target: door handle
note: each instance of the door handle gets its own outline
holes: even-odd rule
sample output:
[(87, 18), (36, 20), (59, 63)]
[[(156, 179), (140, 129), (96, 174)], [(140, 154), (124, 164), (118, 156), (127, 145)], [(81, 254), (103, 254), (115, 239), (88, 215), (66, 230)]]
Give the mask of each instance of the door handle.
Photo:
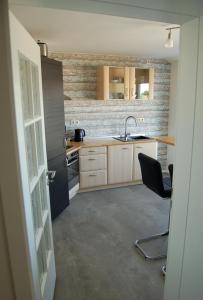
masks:
[(47, 184), (55, 182), (54, 181), (54, 179), (56, 175), (56, 171), (54, 170), (49, 170), (46, 172), (47, 178)]
[(54, 178), (56, 174), (56, 170), (48, 170), (47, 173), (48, 178), (50, 176), (51, 179), (55, 179)]
[(67, 164), (67, 167), (69, 167), (78, 161), (78, 159), (75, 160)]

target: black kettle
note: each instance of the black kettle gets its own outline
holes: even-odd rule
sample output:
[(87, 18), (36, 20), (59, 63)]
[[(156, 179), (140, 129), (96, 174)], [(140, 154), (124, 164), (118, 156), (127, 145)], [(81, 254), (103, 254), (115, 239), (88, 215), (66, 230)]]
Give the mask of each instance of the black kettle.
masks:
[(75, 129), (75, 133), (74, 140), (78, 142), (81, 141), (83, 141), (83, 137), (85, 136), (85, 130), (83, 129)]

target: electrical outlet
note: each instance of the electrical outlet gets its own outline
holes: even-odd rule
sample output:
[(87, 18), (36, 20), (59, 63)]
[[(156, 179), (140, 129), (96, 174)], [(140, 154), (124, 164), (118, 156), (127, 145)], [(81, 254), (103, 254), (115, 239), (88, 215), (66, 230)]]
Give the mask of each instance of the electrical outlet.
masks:
[(138, 122), (139, 123), (143, 123), (144, 122), (144, 118), (142, 117), (138, 117), (140, 118), (136, 118)]
[(80, 123), (80, 121), (78, 120), (70, 120), (70, 125), (72, 126), (76, 126), (77, 124), (77, 127)]

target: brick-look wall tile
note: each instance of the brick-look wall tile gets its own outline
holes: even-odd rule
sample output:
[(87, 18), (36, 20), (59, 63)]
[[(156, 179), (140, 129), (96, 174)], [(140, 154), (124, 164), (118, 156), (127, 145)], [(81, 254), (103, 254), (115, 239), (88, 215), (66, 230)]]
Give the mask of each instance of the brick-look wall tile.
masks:
[[(145, 117), (145, 122), (135, 127), (133, 121), (129, 123), (128, 131), (132, 133), (145, 133), (152, 136), (167, 135), (168, 131), (169, 96), (170, 86), (170, 65), (166, 60), (148, 59), (138, 59), (132, 56), (101, 55), (97, 54), (63, 53), (51, 53), (49, 57), (62, 61), (63, 65), (64, 95), (68, 96), (73, 100), (65, 100), (64, 104), (65, 110), (65, 120), (67, 128), (71, 131), (76, 127), (71, 125), (71, 120), (79, 120), (80, 123), (78, 127), (85, 129), (87, 136), (97, 136), (118, 135), (124, 133), (124, 120), (128, 115), (132, 115), (136, 117)], [(154, 89), (154, 99), (150, 101), (134, 100), (136, 101), (112, 100), (106, 101), (100, 100), (96, 100), (96, 68), (100, 65), (131, 66), (143, 68), (155, 68)], [(159, 144), (158, 151), (158, 158), (164, 168), (166, 164), (167, 148), (164, 144)]]

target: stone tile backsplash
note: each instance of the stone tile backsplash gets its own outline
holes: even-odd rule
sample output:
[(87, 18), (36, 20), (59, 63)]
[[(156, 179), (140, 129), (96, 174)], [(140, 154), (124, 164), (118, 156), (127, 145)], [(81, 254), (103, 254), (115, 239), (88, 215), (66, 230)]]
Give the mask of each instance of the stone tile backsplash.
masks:
[[(134, 57), (106, 55), (83, 54), (51, 53), (50, 57), (62, 61), (63, 65), (64, 93), (65, 96), (73, 100), (64, 100), (65, 112), (65, 120), (67, 129), (71, 131), (75, 128), (85, 128), (87, 136), (91, 137), (98, 136), (106, 136), (119, 135), (124, 133), (124, 121), (127, 116), (132, 115), (132, 116), (144, 118), (144, 123), (141, 123), (136, 127), (132, 119), (129, 123), (128, 132), (136, 134), (146, 134), (152, 136), (167, 135), (168, 131), (169, 98), (170, 84), (170, 63), (164, 60), (144, 59), (138, 59)], [(150, 101), (146, 100), (135, 100), (131, 101), (119, 100), (96, 100), (96, 67), (100, 65), (131, 66), (146, 68), (151, 67), (155, 69), (154, 94), (154, 99)], [(159, 143), (158, 158), (164, 168), (166, 166), (167, 146)], [(79, 121), (79, 125), (74, 125), (72, 121)]]

